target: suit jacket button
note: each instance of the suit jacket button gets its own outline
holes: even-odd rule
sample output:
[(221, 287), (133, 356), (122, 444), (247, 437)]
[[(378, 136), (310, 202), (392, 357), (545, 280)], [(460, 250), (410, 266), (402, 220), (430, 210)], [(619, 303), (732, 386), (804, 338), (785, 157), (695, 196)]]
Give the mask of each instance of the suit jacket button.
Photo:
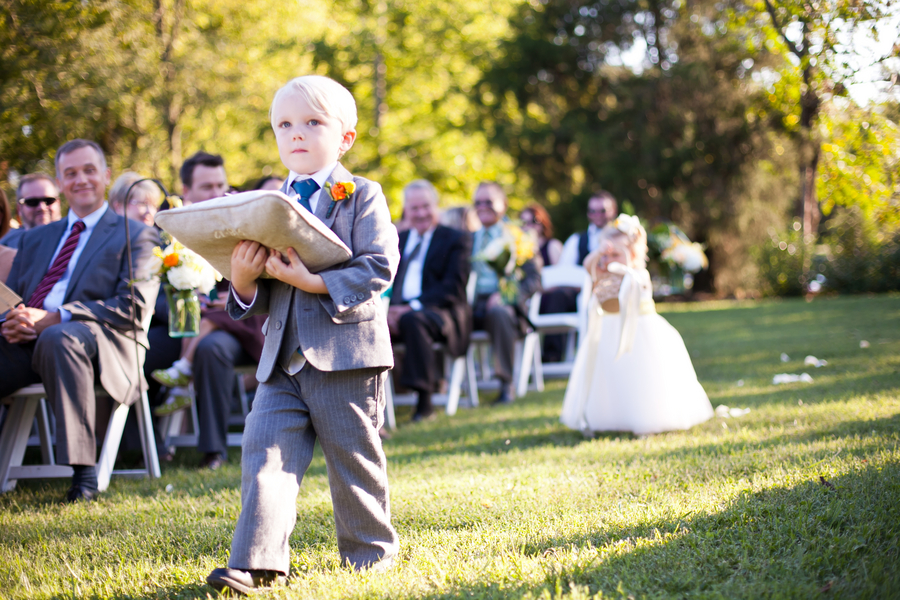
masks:
[(280, 330), (282, 327), (282, 322), (280, 321), (276, 321), (275, 326), (276, 330)]
[(343, 299), (344, 304), (349, 304), (351, 301), (352, 300), (350, 296), (348, 296)]

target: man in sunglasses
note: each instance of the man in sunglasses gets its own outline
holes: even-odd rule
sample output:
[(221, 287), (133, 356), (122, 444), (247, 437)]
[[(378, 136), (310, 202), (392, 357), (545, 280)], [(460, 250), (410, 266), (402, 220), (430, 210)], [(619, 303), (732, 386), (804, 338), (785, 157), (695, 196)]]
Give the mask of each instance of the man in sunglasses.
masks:
[(618, 216), (617, 202), (611, 193), (601, 190), (594, 194), (588, 201), (587, 215), (589, 222), (588, 230), (572, 234), (565, 243), (558, 265), (582, 265), (586, 256), (597, 248), (600, 230)]
[(53, 178), (42, 173), (26, 174), (20, 180), (17, 191), (17, 215), (21, 223), (21, 228), (11, 231), (0, 240), (0, 244), (10, 247), (17, 247), (18, 239), (27, 231), (62, 219), (59, 198), (59, 191)]

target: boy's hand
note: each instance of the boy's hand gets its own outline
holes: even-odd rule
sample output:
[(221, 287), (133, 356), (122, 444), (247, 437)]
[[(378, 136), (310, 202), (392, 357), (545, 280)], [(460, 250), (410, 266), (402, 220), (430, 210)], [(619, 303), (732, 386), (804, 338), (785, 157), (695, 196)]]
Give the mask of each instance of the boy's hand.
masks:
[(328, 290), (321, 276), (312, 274), (300, 259), (296, 251), (292, 248), (288, 248), (287, 257), (288, 263), (286, 263), (282, 254), (276, 250), (272, 249), (265, 264), (265, 270), (273, 277), (283, 282), (309, 293), (322, 294), (327, 294)]
[(251, 303), (256, 293), (257, 285), (256, 280), (261, 276), (265, 269), (268, 252), (266, 248), (257, 242), (242, 240), (233, 250), (231, 262), (231, 284), (238, 297), (246, 304)]

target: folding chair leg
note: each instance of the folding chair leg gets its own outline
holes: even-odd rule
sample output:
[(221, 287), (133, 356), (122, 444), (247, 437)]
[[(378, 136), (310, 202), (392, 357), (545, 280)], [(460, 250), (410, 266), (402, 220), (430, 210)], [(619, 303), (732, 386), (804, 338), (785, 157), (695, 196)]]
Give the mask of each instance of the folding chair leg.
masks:
[(10, 468), (21, 465), (34, 417), (39, 402), (39, 398), (29, 398), (24, 402), (13, 402), (6, 414), (6, 418), (0, 437), (0, 492), (7, 492), (15, 488), (17, 480), (10, 478)]
[(45, 398), (40, 398), (37, 413), (38, 423), (37, 423), (43, 462), (48, 465), (55, 465), (55, 458), (49, 424), (49, 415)]
[(98, 491), (105, 491), (108, 487), (114, 466), (130, 406), (113, 401), (114, 406), (106, 432), (97, 466)]
[(541, 392), (544, 391), (544, 383), (542, 359), (542, 352), (540, 340), (539, 338), (535, 345), (533, 357), (533, 366), (535, 387), (537, 391)]
[(449, 391), (446, 408), (446, 413), (451, 416), (456, 414), (461, 393), (463, 379), (466, 373), (466, 359), (463, 357), (458, 357), (452, 360), (450, 371)]
[(394, 408), (394, 390), (392, 374), (389, 369), (386, 373), (386, 379), (384, 388), (385, 396), (385, 421), (386, 425), (389, 430), (396, 430), (396, 422)]
[(152, 417), (146, 390), (144, 390), (136, 414), (143, 453), (144, 461), (148, 476), (152, 478), (159, 478), (161, 473), (157, 450), (155, 437), (153, 432)]
[(466, 359), (466, 375), (468, 390), (468, 399), (470, 407), (474, 408), (479, 405), (478, 384), (475, 367), (474, 357), (467, 352)]
[(539, 335), (535, 333), (528, 333), (522, 343), (522, 348), (518, 363), (520, 365), (518, 375), (516, 390), (516, 396), (521, 397), (527, 393), (528, 383), (531, 374), (532, 366), (536, 343), (539, 339)]

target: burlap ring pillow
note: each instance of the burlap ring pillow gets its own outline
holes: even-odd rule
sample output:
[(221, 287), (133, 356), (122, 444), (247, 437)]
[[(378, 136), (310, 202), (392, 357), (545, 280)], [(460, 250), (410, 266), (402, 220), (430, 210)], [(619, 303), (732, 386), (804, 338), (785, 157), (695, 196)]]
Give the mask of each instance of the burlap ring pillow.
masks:
[(352, 254), (348, 247), (318, 218), (279, 191), (255, 190), (206, 201), (186, 207), (162, 211), (156, 215), (155, 223), (185, 246), (203, 257), (226, 278), (230, 280), (230, 267), (233, 248), (242, 240), (252, 240), (286, 254), (287, 248), (293, 247), (309, 270), (314, 273), (351, 259)]

